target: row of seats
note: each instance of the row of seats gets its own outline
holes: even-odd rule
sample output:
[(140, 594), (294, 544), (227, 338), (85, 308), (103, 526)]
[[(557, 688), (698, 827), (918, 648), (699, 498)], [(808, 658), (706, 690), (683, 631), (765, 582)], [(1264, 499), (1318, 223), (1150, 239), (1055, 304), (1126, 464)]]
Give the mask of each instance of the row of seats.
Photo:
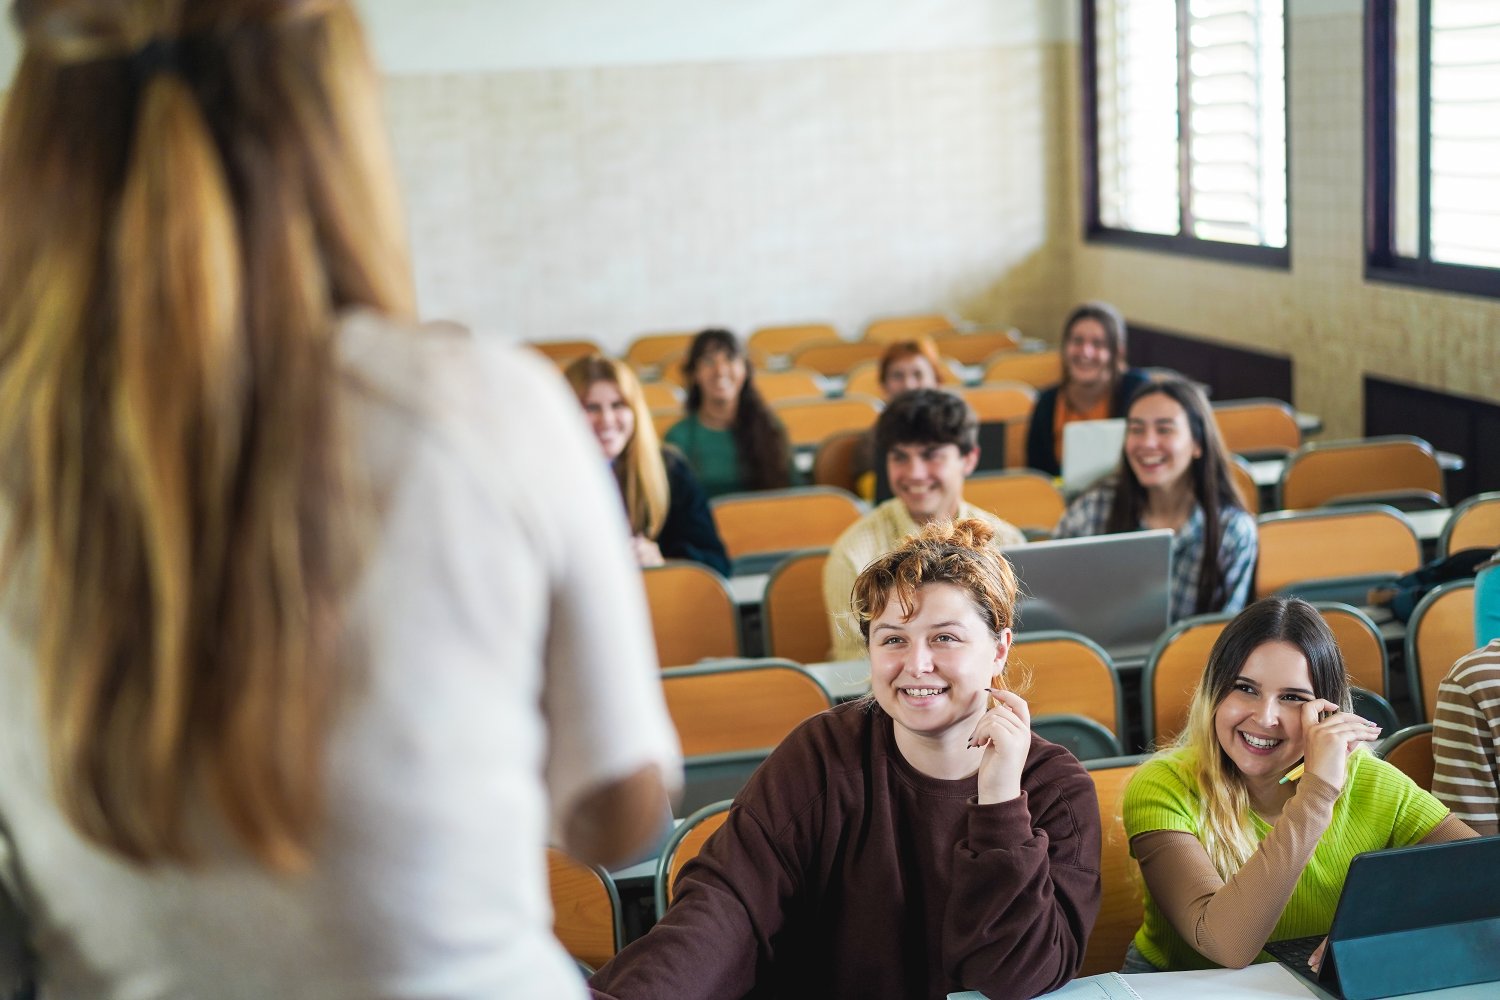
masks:
[[(760, 327), (750, 334), (746, 348), (763, 367), (771, 359), (791, 358), (826, 375), (841, 375), (861, 361), (876, 357), (892, 342), (931, 337), (941, 354), (968, 365), (979, 364), (998, 354), (1021, 350), (1020, 332), (1010, 329), (961, 330), (950, 318), (937, 313), (883, 318), (871, 322), (859, 340), (845, 340), (831, 324), (817, 323)], [(685, 352), (698, 330), (639, 335), (628, 345), (621, 358), (636, 368), (667, 369)], [(535, 341), (531, 346), (563, 365), (576, 357), (590, 353), (605, 353), (598, 344), (589, 339)]]
[[(1086, 949), (1079, 975), (1084, 977), (1119, 970), (1129, 944), (1144, 918), (1138, 866), (1129, 851), (1121, 810), (1126, 785), (1147, 755), (1090, 760), (1084, 764), (1095, 784), (1101, 822), (1101, 907)], [(618, 891), (607, 871), (581, 864), (554, 849), (548, 853), (557, 936), (576, 960), (593, 969), (609, 959), (624, 943)], [(658, 920), (670, 903), (678, 874), (726, 820), (732, 803), (726, 799), (703, 806), (687, 817), (672, 834), (658, 858), (653, 886), (655, 909)], [(1431, 726), (1425, 725), (1394, 733), (1375, 750), (1425, 788), (1430, 788), (1432, 771)]]
[[(728, 551), (739, 566), (755, 567), (748, 560), (761, 557), (772, 567), (761, 602), (762, 651), (802, 663), (823, 661), (832, 643), (821, 591), (822, 568), (831, 542), (861, 515), (864, 506), (850, 494), (827, 487), (722, 497), (711, 508)], [(1418, 568), (1422, 558), (1421, 543), (1410, 523), (1399, 511), (1383, 506), (1354, 506), (1261, 515), (1258, 521), (1259, 547), (1254, 593), (1257, 598), (1279, 592), (1362, 605), (1373, 587)], [(670, 667), (713, 657), (739, 656), (748, 646), (741, 642), (739, 611), (727, 581), (706, 567), (690, 563), (673, 563), (644, 572), (660, 661)], [(1035, 518), (1055, 520), (1056, 502), (1040, 489), (1030, 516), (1002, 490), (1017, 482), (1031, 486), (1041, 477), (1005, 473), (971, 478), (966, 494), (970, 501), (1027, 525)], [(1439, 544), (1457, 548), (1500, 545), (1500, 494), (1485, 494), (1459, 505)], [(1419, 642), (1410, 660), (1427, 658)]]

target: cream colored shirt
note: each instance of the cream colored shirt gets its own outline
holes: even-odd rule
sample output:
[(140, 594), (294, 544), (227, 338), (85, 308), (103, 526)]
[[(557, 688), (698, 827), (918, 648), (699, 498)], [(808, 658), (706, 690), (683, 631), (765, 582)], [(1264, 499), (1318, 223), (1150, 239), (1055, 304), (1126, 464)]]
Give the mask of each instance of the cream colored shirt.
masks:
[[(843, 532), (834, 544), (824, 567), (823, 584), (825, 606), (832, 619), (830, 630), (834, 638), (829, 660), (843, 660), (865, 658), (868, 652), (852, 613), (851, 595), (854, 583), (863, 569), (876, 559), (900, 545), (906, 538), (919, 532), (920, 528), (898, 497), (886, 501)], [(993, 544), (999, 548), (1023, 544), (1026, 538), (1018, 528), (988, 512), (962, 501), (957, 520), (977, 518), (991, 525), (996, 532)]]

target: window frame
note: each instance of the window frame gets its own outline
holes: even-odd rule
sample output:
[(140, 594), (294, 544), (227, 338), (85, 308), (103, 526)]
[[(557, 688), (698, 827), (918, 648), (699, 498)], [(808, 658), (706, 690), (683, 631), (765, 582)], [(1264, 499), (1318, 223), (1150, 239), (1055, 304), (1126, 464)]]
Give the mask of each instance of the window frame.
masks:
[(1396, 252), (1394, 235), (1396, 211), (1395, 168), (1396, 83), (1395, 4), (1389, 0), (1364, 0), (1365, 45), (1365, 280), (1500, 299), (1500, 268), (1432, 261), (1430, 254), (1431, 123), (1431, 0), (1419, 0), (1417, 125), (1418, 161), (1418, 257), (1406, 257)]
[(1189, 144), (1183, 141), (1182, 127), (1187, 118), (1189, 95), (1182, 81), (1186, 71), (1186, 0), (1175, 0), (1179, 29), (1178, 33), (1179, 211), (1179, 234), (1167, 235), (1108, 227), (1100, 222), (1096, 10), (1096, 0), (1081, 0), (1080, 62), (1081, 66), (1081, 183), (1083, 202), (1083, 238), (1086, 243), (1125, 247), (1290, 271), (1292, 236), (1292, 142), (1290, 128), (1291, 89), (1290, 72), (1290, 12), (1284, 6), (1282, 24), (1284, 92), (1285, 97), (1283, 111), (1286, 154), (1287, 246), (1279, 247), (1211, 240), (1189, 235), (1185, 225), (1191, 179), (1187, 162)]

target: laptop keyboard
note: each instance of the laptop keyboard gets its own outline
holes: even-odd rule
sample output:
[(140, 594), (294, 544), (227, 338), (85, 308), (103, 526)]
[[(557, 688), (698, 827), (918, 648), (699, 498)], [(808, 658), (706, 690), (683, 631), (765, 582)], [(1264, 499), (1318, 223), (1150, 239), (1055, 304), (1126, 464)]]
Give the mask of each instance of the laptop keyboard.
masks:
[(1267, 942), (1264, 950), (1277, 959), (1291, 970), (1309, 982), (1317, 983), (1320, 988), (1337, 996), (1338, 992), (1333, 986), (1319, 981), (1317, 972), (1310, 968), (1308, 960), (1324, 939), (1324, 934)]

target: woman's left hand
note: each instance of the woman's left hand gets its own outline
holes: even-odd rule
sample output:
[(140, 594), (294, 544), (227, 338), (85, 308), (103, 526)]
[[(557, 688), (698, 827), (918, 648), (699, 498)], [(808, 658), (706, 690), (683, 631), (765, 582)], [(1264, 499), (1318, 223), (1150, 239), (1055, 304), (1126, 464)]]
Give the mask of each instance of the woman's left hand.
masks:
[(981, 717), (970, 739), (971, 746), (982, 749), (983, 754), (978, 773), (978, 803), (985, 804), (1009, 801), (1020, 796), (1022, 771), (1029, 752), (1031, 740), (1029, 708), (1020, 696), (1008, 690), (990, 689), (997, 704)]

